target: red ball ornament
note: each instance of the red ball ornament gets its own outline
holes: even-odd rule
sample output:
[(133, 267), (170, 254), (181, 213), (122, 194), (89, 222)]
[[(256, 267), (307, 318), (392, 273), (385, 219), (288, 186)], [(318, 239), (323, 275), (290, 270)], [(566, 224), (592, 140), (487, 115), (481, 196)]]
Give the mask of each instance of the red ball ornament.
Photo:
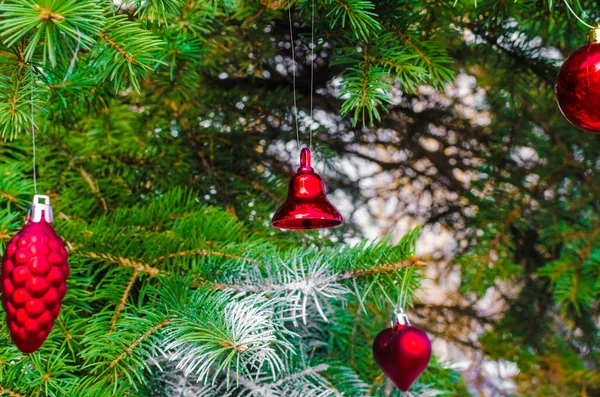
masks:
[[(48, 196), (36, 195), (25, 226), (8, 242), (2, 261), (1, 285), (2, 291), (2, 305), (6, 314), (6, 321), (13, 341), (22, 353), (32, 353), (42, 345), (48, 336), (60, 311), (61, 304), (66, 292), (66, 280), (70, 271), (67, 261), (67, 254), (63, 242), (51, 226), (53, 215)], [(39, 202), (40, 198), (44, 200), (43, 204)]]
[(591, 30), (588, 35), (587, 44), (569, 56), (560, 69), (555, 88), (557, 103), (564, 117), (575, 126), (588, 131), (599, 133), (600, 129), (600, 28)]
[(411, 326), (406, 314), (400, 309), (396, 314), (392, 328), (387, 328), (381, 331), (374, 340), (373, 347), (373, 353), (375, 361), (385, 375), (401, 390), (405, 392), (408, 391), (412, 384), (425, 369), (430, 361), (431, 355), (431, 343), (426, 333), (418, 328)]
[(275, 213), (271, 222), (272, 226), (283, 229), (315, 229), (328, 228), (338, 226), (343, 223), (343, 218), (335, 207), (330, 203), (325, 194), (323, 181), (319, 175), (315, 173), (311, 165), (311, 156), (309, 148), (303, 148), (301, 152), (300, 167), (290, 181), (286, 200)]

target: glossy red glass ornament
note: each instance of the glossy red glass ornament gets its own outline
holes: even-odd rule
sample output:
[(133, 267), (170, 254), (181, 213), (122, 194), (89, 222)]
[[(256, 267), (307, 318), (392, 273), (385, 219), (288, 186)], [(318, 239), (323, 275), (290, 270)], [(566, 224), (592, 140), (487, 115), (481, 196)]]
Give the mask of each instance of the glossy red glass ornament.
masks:
[(405, 314), (401, 313), (398, 318), (406, 318), (406, 321), (396, 321), (393, 327), (382, 330), (375, 339), (373, 345), (373, 353), (375, 361), (385, 375), (401, 390), (406, 392), (425, 369), (430, 361), (431, 355), (431, 343), (426, 333), (418, 328), (411, 326)]
[(338, 226), (343, 223), (343, 219), (339, 212), (328, 200), (325, 194), (323, 181), (319, 175), (315, 173), (311, 165), (311, 154), (309, 148), (303, 148), (301, 152), (300, 167), (290, 181), (287, 198), (274, 215), (271, 222), (272, 226), (283, 229), (313, 229), (328, 228)]
[[(1, 285), (2, 289), (2, 305), (6, 314), (6, 321), (12, 340), (22, 353), (32, 353), (42, 345), (50, 333), (55, 321), (59, 314), (62, 301), (66, 293), (66, 280), (70, 272), (67, 260), (67, 254), (62, 240), (56, 233), (51, 225), (52, 219), (52, 210), (47, 196), (36, 196), (27, 223), (8, 243), (2, 261)], [(45, 204), (37, 202), (38, 198), (45, 199)]]
[(588, 44), (571, 54), (560, 68), (555, 88), (557, 103), (563, 115), (574, 125), (579, 128), (596, 133), (600, 132), (600, 44), (598, 39), (600, 35), (598, 29), (594, 29), (588, 35)]

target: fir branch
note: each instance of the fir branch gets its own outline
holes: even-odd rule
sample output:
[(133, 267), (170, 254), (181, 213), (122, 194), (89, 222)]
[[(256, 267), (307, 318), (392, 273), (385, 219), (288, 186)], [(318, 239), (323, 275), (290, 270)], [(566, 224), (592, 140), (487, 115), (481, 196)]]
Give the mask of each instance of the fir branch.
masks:
[(167, 318), (154, 326), (147, 331), (136, 339), (130, 346), (126, 347), (122, 353), (118, 355), (115, 359), (110, 362), (110, 368), (114, 368), (118, 365), (120, 361), (128, 355), (130, 355), (133, 350), (146, 339), (159, 330), (164, 327), (172, 321), (172, 319)]
[(328, 364), (322, 363), (316, 365), (300, 368), (295, 372), (291, 368), (290, 373), (273, 382), (269, 382), (267, 377), (260, 377), (252, 379), (247, 378), (231, 371), (230, 376), (237, 379), (241, 388), (248, 390), (253, 395), (259, 396), (280, 397), (296, 397), (309, 396), (332, 397), (340, 397), (346, 394), (341, 393), (328, 382), (322, 374), (331, 368)]
[(105, 212), (108, 211), (108, 207), (106, 201), (102, 195), (100, 194), (100, 190), (97, 184), (92, 177), (83, 167), (79, 167), (78, 170), (83, 179), (84, 179), (90, 188), (91, 192), (99, 199)]
[(312, 367), (305, 368), (298, 372), (289, 375), (273, 383), (273, 386), (278, 387), (286, 382), (295, 380), (304, 377), (308, 375), (312, 375), (317, 374), (321, 372), (326, 371), (330, 368), (328, 364), (320, 364)]
[(128, 21), (124, 15), (117, 15), (108, 19), (105, 29), (96, 32), (109, 46), (109, 51), (104, 50), (99, 52), (92, 65), (104, 71), (104, 78), (112, 81), (115, 91), (124, 88), (126, 79), (136, 91), (140, 91), (140, 80), (149, 72), (164, 62), (157, 58), (157, 54), (163, 48), (164, 43), (151, 33), (134, 22)]
[(185, 0), (126, 0), (126, 3), (136, 8), (136, 14), (150, 20), (157, 20), (159, 24), (164, 23), (170, 18), (180, 15), (180, 8), (186, 4)]
[(44, 388), (48, 381), (51, 377), (51, 374), (47, 373), (43, 373), (45, 374), (42, 377), (42, 379), (38, 387), (38, 394), (41, 394)]
[(56, 66), (57, 60), (69, 58), (72, 51), (72, 43), (77, 43), (88, 50), (95, 41), (95, 33), (103, 27), (105, 19), (101, 8), (96, 1), (88, 0), (67, 0), (63, 1), (47, 0), (10, 0), (0, 3), (0, 29), (5, 37), (3, 43), (10, 47), (25, 39), (28, 43), (24, 53), (24, 61), (31, 62), (39, 52), (38, 47), (39, 43), (44, 42), (41, 52), (44, 62), (49, 59), (51, 66)]
[[(389, 273), (394, 273), (402, 269), (414, 267), (421, 267), (426, 266), (426, 263), (421, 261), (417, 256), (414, 256), (406, 261), (393, 264), (389, 264), (379, 265), (372, 268), (366, 269), (349, 270), (337, 275), (332, 275), (319, 280), (320, 283), (328, 284), (336, 282), (340, 282), (360, 278)], [(306, 278), (294, 279), (292, 283), (288, 284), (236, 284), (214, 283), (215, 287), (219, 289), (248, 293), (269, 292), (292, 291), (296, 290), (305, 284), (312, 284), (312, 279), (315, 275), (311, 272)]]
[(31, 109), (33, 104), (34, 110), (40, 110), (40, 97), (42, 93), (35, 83), (35, 77), (32, 69), (25, 66), (15, 68), (10, 77), (0, 74), (0, 135), (6, 139), (13, 139), (23, 131), (30, 130), (33, 121), (31, 118), (32, 113)]
[[(145, 264), (137, 260), (107, 253), (101, 253), (90, 251), (82, 251), (80, 248), (74, 247), (70, 250), (79, 257), (105, 261), (104, 262), (117, 264), (121, 266), (133, 268), (135, 273), (144, 273), (154, 277), (165, 272), (154, 266), (155, 265), (167, 259), (180, 258), (192, 256), (212, 256), (240, 260), (253, 263), (259, 263), (260, 261), (247, 257), (211, 250), (204, 249), (180, 252), (162, 256), (156, 259), (150, 264)], [(205, 280), (205, 282), (213, 284), (219, 289), (226, 289), (225, 285)]]
[(6, 193), (8, 192), (0, 191), (0, 196), (4, 197), (4, 198), (13, 203), (17, 203), (17, 199), (13, 195)]
[(392, 273), (405, 268), (416, 267), (422, 267), (427, 265), (426, 263), (421, 261), (417, 256), (414, 256), (407, 261), (399, 263), (383, 265), (368, 269), (347, 271), (340, 275), (338, 277), (336, 281), (340, 281), (347, 280), (385, 273)]
[(226, 373), (232, 370), (250, 375), (250, 368), (261, 373), (266, 366), (273, 373), (283, 370), (282, 354), (293, 349), (284, 336), (288, 333), (278, 319), (276, 308), (283, 304), (283, 300), (276, 298), (267, 298), (262, 294), (254, 294), (239, 298), (228, 292), (218, 292), (203, 288), (193, 291), (192, 296), (185, 297), (181, 294), (188, 295), (188, 290), (182, 287), (179, 280), (175, 283), (171, 282), (159, 290), (175, 316), (172, 323), (165, 331), (165, 355), (171, 360), (178, 362), (177, 368), (183, 370), (186, 375), (194, 374), (199, 382), (207, 382), (211, 376), (215, 379), (221, 371)]
[(132, 64), (136, 64), (137, 62), (134, 56), (128, 53), (119, 45), (112, 39), (106, 35), (107, 34), (102, 31), (97, 31), (98, 35), (103, 39), (113, 48), (125, 58), (128, 62)]
[(330, 25), (333, 30), (337, 24), (341, 24), (342, 29), (346, 28), (346, 23), (348, 22), (353, 33), (357, 39), (368, 40), (371, 35), (380, 30), (380, 24), (376, 18), (377, 14), (372, 11), (375, 7), (371, 1), (365, 0), (329, 0), (328, 3), (333, 4), (333, 7), (326, 16), (331, 17)]
[[(388, 80), (388, 74), (380, 66), (374, 66), (367, 62), (363, 62), (360, 66), (349, 68), (347, 73), (342, 80), (341, 98), (345, 99), (340, 110), (342, 115), (353, 114), (353, 125), (357, 124), (360, 119), (365, 126), (367, 117), (372, 125), (374, 120), (381, 121), (381, 116), (379, 110), (383, 105), (390, 102), (389, 94), (391, 90), (392, 86)], [(365, 54), (365, 58), (368, 58), (368, 54)]]
[(0, 393), (9, 397), (27, 397), (26, 395), (17, 393), (5, 387), (0, 385)]
[(121, 312), (124, 308), (126, 304), (129, 294), (139, 274), (139, 270), (134, 270), (131, 278), (125, 289), (120, 301), (116, 309), (112, 320), (109, 328), (109, 332), (113, 332), (115, 328), (118, 319)]
[(88, 251), (83, 251), (75, 250), (76, 254), (81, 257), (105, 261), (103, 262), (113, 263), (117, 264), (121, 266), (133, 268), (136, 272), (140, 272), (145, 273), (153, 277), (157, 276), (161, 273), (160, 269), (141, 263), (129, 258), (126, 258), (108, 253), (99, 253)]
[(453, 72), (450, 67), (453, 61), (443, 49), (429, 42), (424, 41), (418, 42), (416, 38), (412, 38), (404, 32), (396, 30), (395, 34), (402, 39), (407, 46), (414, 51), (420, 61), (416, 63), (416, 66), (421, 66), (427, 70), (427, 76), (429, 81), (437, 88), (441, 89), (446, 82), (452, 81), (453, 77)]
[(61, 316), (59, 316), (57, 320), (59, 326), (63, 332), (64, 335), (66, 340), (70, 341), (74, 338), (73, 337), (68, 331)]
[(225, 258), (230, 259), (237, 259), (248, 262), (253, 263), (259, 263), (259, 261), (255, 259), (250, 258), (243, 256), (222, 252), (206, 249), (200, 249), (196, 250), (184, 251), (161, 256), (155, 260), (150, 264), (154, 265), (167, 259), (171, 259), (179, 257), (200, 256), (212, 256)]

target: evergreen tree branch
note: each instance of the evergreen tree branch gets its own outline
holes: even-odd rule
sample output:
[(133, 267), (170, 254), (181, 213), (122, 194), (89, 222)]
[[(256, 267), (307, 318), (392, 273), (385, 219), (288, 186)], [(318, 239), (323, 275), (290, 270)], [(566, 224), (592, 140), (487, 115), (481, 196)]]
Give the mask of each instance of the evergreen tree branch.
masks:
[(337, 277), (336, 281), (341, 281), (364, 277), (384, 273), (392, 273), (405, 268), (416, 267), (422, 267), (427, 265), (426, 263), (421, 261), (417, 256), (413, 256), (413, 257), (406, 261), (394, 264), (389, 264), (375, 267), (375, 268), (357, 270), (349, 271), (343, 273)]
[(418, 66), (423, 66), (427, 71), (428, 80), (436, 87), (441, 89), (446, 82), (452, 81), (453, 77), (453, 72), (450, 67), (453, 61), (444, 50), (426, 41), (418, 42), (416, 38), (412, 38), (404, 32), (395, 29), (394, 33), (403, 40), (404, 43), (418, 55), (417, 62)]
[(213, 256), (225, 258), (230, 259), (237, 259), (248, 262), (253, 263), (259, 263), (258, 260), (238, 255), (206, 249), (198, 249), (200, 250), (183, 251), (162, 256), (153, 261), (152, 264), (153, 265), (166, 259), (171, 259), (180, 257), (199, 256)]
[(2, 35), (6, 37), (3, 42), (10, 47), (25, 39), (28, 44), (24, 51), (24, 61), (31, 62), (39, 53), (38, 45), (43, 42), (41, 53), (43, 61), (49, 60), (52, 66), (56, 66), (59, 59), (66, 59), (72, 51), (72, 43), (78, 43), (84, 48), (89, 49), (95, 42), (95, 32), (102, 28), (105, 19), (101, 8), (96, 1), (87, 0), (46, 1), (42, 0), (11, 0), (0, 3), (0, 28)]
[(342, 83), (341, 97), (347, 96), (341, 107), (341, 114), (346, 115), (352, 113), (354, 127), (361, 119), (364, 126), (368, 117), (370, 124), (381, 119), (379, 108), (390, 102), (388, 95), (392, 87), (388, 79), (388, 75), (381, 67), (372, 65), (368, 62), (363, 62), (360, 66), (349, 68), (347, 75), (343, 78)]
[(59, 316), (57, 320), (57, 322), (63, 333), (66, 339), (69, 341), (73, 339), (73, 337), (68, 331), (61, 316)]
[(136, 14), (151, 20), (158, 20), (159, 22), (166, 23), (168, 19), (180, 15), (180, 8), (185, 5), (186, 1), (182, 0), (125, 0), (129, 5), (133, 5), (136, 9)]
[(9, 397), (27, 397), (26, 395), (17, 393), (5, 387), (0, 385), (0, 393)]
[(125, 49), (114, 41), (114, 40), (109, 37), (108, 37), (106, 33), (102, 31), (97, 31), (98, 35), (103, 39), (113, 48), (119, 53), (130, 63), (134, 65), (137, 64), (137, 61), (133, 55), (125, 51)]
[(79, 167), (78, 170), (83, 179), (84, 179), (90, 188), (91, 191), (98, 199), (100, 201), (105, 212), (108, 211), (108, 207), (106, 201), (102, 195), (100, 194), (100, 190), (97, 184), (92, 177), (83, 167)]
[(145, 340), (157, 331), (164, 327), (172, 321), (172, 319), (167, 318), (154, 326), (138, 337), (130, 346), (126, 347), (122, 353), (118, 355), (115, 359), (110, 362), (110, 368), (113, 368), (117, 366), (122, 359), (129, 355), (130, 355), (133, 350)]
[(365, 0), (329, 0), (328, 2), (333, 5), (327, 16), (332, 18), (330, 24), (332, 29), (339, 23), (342, 29), (346, 28), (346, 22), (348, 22), (351, 28), (353, 33), (357, 39), (368, 40), (371, 35), (380, 29), (380, 24), (376, 18), (377, 14), (372, 11), (375, 7), (371, 1)]
[[(393, 264), (389, 264), (379, 265), (372, 268), (346, 271), (337, 275), (329, 276), (321, 282), (332, 283), (339, 282), (382, 274), (387, 274), (394, 273), (402, 269), (414, 267), (421, 267), (426, 266), (425, 262), (420, 261), (418, 257), (415, 256), (406, 261)], [(293, 291), (299, 288), (302, 288), (303, 282), (307, 282), (314, 276), (310, 274), (302, 279), (295, 279), (291, 284), (262, 284), (258, 285), (242, 284), (215, 283), (205, 280), (208, 283), (213, 284), (217, 289), (239, 292), (250, 292), (252, 293), (267, 292)]]
[(330, 366), (327, 364), (321, 364), (306, 368), (305, 368), (298, 372), (289, 375), (273, 383), (275, 387), (279, 386), (286, 382), (291, 381), (310, 375), (316, 374), (328, 370)]
[(133, 286), (139, 274), (139, 270), (135, 269), (129, 282), (126, 287), (122, 297), (116, 309), (112, 320), (109, 328), (109, 332), (113, 332), (115, 328), (118, 319), (121, 312), (124, 308), (127, 302), (128, 297)]
[(105, 262), (117, 264), (121, 266), (133, 268), (135, 272), (142, 272), (154, 277), (160, 274), (162, 270), (136, 261), (128, 258), (126, 258), (108, 253), (100, 253), (88, 251), (75, 251), (77, 255), (83, 258), (88, 258), (97, 260), (101, 260)]
[(135, 90), (140, 91), (140, 82), (149, 72), (165, 62), (158, 59), (158, 52), (164, 47), (164, 43), (153, 34), (135, 22), (128, 21), (124, 15), (118, 15), (109, 18), (105, 28), (96, 33), (108, 44), (109, 51), (99, 49), (92, 65), (104, 71), (104, 78), (113, 82), (115, 92), (126, 86), (125, 81), (127, 80)]

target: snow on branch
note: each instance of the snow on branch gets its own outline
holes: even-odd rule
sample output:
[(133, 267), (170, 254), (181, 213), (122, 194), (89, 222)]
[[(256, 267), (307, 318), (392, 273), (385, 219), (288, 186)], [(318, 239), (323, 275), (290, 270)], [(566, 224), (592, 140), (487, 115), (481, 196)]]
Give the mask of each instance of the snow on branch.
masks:
[(318, 365), (307, 367), (284, 377), (274, 382), (268, 382), (263, 379), (251, 379), (240, 376), (234, 373), (230, 375), (237, 378), (239, 383), (240, 395), (248, 397), (305, 397), (309, 396), (332, 397), (338, 397), (343, 395), (328, 383), (319, 373), (329, 370), (329, 365), (325, 364), (318, 364)]
[(191, 301), (183, 304), (181, 308), (174, 310), (175, 317), (165, 332), (164, 353), (170, 360), (177, 361), (176, 369), (183, 371), (185, 377), (193, 373), (199, 382), (206, 383), (213, 374), (213, 380), (220, 373), (234, 370), (239, 373), (246, 373), (249, 377), (251, 368), (254, 376), (264, 370), (273, 375), (284, 370), (282, 358), (293, 349), (291, 345), (286, 339), (286, 334), (292, 334), (283, 328), (281, 321), (277, 321), (279, 316), (277, 308), (284, 304), (280, 299), (268, 299), (262, 294), (249, 295), (239, 299), (232, 294), (220, 292), (209, 292), (205, 290), (197, 293)]
[(415, 256), (405, 261), (393, 264), (384, 264), (371, 268), (346, 271), (340, 274), (335, 272), (324, 257), (320, 256), (316, 259), (304, 261), (300, 258), (288, 265), (282, 261), (278, 265), (274, 264), (266, 278), (263, 273), (265, 268), (259, 267), (248, 268), (244, 282), (235, 284), (215, 284), (219, 289), (241, 293), (267, 293), (286, 298), (293, 318), (301, 317), (306, 324), (307, 318), (307, 306), (310, 300), (315, 305), (321, 317), (327, 322), (327, 316), (323, 308), (321, 301), (344, 299), (342, 297), (352, 291), (341, 282), (383, 274), (393, 273), (406, 268), (425, 266), (427, 264)]

